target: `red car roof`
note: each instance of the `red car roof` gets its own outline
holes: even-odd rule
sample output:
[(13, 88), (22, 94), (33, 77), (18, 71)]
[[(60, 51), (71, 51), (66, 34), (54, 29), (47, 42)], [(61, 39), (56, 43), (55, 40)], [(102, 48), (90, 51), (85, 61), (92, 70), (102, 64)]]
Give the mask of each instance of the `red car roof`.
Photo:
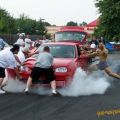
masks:
[(64, 27), (63, 27), (59, 30), (56, 32), (65, 32), (72, 31), (79, 32), (83, 32), (87, 34), (84, 30), (84, 28), (83, 27), (73, 26), (66, 26)]
[(43, 43), (46, 45), (77, 45), (79, 43), (69, 42), (52, 42), (48, 43)]

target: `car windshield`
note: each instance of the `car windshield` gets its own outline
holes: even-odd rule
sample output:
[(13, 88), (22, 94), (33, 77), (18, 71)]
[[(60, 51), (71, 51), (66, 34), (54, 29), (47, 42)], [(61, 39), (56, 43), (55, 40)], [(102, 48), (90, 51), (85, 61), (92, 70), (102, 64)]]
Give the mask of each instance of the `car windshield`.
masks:
[[(75, 58), (75, 46), (69, 45), (46, 45), (49, 46), (51, 54), (52, 54), (54, 58)], [(43, 45), (39, 47), (38, 50), (40, 52), (42, 52), (45, 45)]]
[(67, 41), (65, 40), (69, 41), (67, 40), (72, 41), (78, 41), (83, 42), (81, 41), (85, 38), (86, 34), (82, 32), (57, 32), (55, 35), (55, 40), (58, 41)]

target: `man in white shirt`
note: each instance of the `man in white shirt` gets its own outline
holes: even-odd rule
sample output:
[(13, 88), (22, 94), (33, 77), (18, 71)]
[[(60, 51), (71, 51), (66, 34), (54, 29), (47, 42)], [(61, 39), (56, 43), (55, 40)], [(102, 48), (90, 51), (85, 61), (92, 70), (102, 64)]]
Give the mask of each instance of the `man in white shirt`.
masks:
[(23, 39), (23, 35), (21, 34), (19, 34), (19, 37), (16, 43), (14, 44), (18, 44), (20, 47), (20, 52), (22, 50), (25, 45), (25, 43)]
[(28, 92), (29, 91), (29, 87), (30, 87), (32, 83), (35, 84), (39, 82), (41, 83), (42, 81), (42, 84), (49, 84), (50, 82), (52, 90), (52, 94), (55, 96), (59, 96), (61, 94), (57, 92), (56, 89), (56, 83), (54, 73), (54, 71), (52, 67), (53, 63), (53, 57), (50, 53), (50, 50), (48, 46), (45, 46), (42, 53), (39, 53), (38, 57), (35, 64), (35, 67), (33, 68), (29, 78), (28, 79), (27, 84), (25, 90), (25, 92)]
[(14, 44), (17, 44), (21, 46), (24, 46), (25, 44), (23, 39), (23, 35), (21, 34), (20, 34), (18, 39), (16, 43)]
[(18, 66), (23, 64), (25, 62), (26, 58), (30, 57), (29, 54), (29, 48), (25, 47), (21, 50), (23, 51), (19, 51), (17, 55), (18, 59), (17, 57)]
[(52, 42), (44, 36), (43, 35), (42, 45), (43, 43), (47, 43)]
[(31, 39), (30, 38), (28, 34), (25, 39), (25, 47), (30, 48), (32, 43)]
[(4, 86), (3, 82), (4, 84), (3, 80), (4, 82), (5, 74), (5, 69), (8, 68), (14, 69), (18, 78), (20, 78), (17, 67), (17, 64), (14, 54), (17, 54), (19, 50), (19, 45), (12, 45), (14, 46), (10, 49), (6, 49), (0, 52), (0, 94), (4, 94), (6, 92), (2, 90), (3, 85)]

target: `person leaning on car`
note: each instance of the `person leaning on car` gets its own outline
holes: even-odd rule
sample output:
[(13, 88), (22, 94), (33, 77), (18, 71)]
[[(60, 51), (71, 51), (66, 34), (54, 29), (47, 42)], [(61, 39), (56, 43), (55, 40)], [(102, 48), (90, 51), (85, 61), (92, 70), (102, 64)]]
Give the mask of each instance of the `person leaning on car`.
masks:
[(53, 63), (53, 57), (50, 52), (50, 50), (48, 46), (45, 46), (43, 50), (43, 52), (39, 53), (39, 54), (36, 61), (35, 66), (32, 70), (32, 71), (29, 78), (28, 79), (26, 87), (24, 93), (25, 91), (25, 93), (29, 91), (29, 88), (33, 82), (34, 84), (40, 81), (39, 79), (42, 79), (44, 82), (44, 84), (49, 84), (50, 82), (52, 90), (52, 94), (56, 96), (56, 95), (60, 95), (56, 90), (56, 83), (54, 73), (54, 71), (52, 67)]
[(5, 71), (6, 68), (10, 68), (15, 70), (17, 77), (20, 78), (17, 67), (17, 63), (15, 58), (15, 54), (17, 54), (19, 50), (19, 45), (12, 45), (14, 46), (10, 49), (7, 49), (0, 51), (0, 94), (4, 94), (5, 92), (2, 88), (4, 85)]
[(24, 66), (25, 60), (35, 54), (34, 52), (32, 53), (30, 52), (28, 47), (24, 47), (21, 52), (20, 50), (17, 55), (15, 55), (16, 60), (17, 62), (18, 68), (24, 68)]
[(26, 58), (30, 57), (29, 54), (29, 48), (28, 47), (24, 47), (21, 52), (20, 50), (16, 56), (15, 55), (17, 62), (17, 64), (19, 67), (24, 65), (24, 63), (26, 59)]

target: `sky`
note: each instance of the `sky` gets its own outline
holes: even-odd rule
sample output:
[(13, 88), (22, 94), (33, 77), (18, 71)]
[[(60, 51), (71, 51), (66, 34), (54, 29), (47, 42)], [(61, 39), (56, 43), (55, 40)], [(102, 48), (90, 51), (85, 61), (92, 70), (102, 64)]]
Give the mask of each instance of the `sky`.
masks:
[(95, 4), (95, 0), (0, 0), (0, 7), (7, 10), (13, 17), (17, 18), (22, 14), (24, 13), (27, 16), (33, 19), (39, 20), (40, 18), (47, 22), (48, 22), (53, 25), (54, 24), (58, 26), (66, 25), (67, 22), (72, 21), (79, 23), (83, 22), (84, 21), (88, 23), (89, 23), (98, 18), (99, 15), (97, 9), (94, 4)]

